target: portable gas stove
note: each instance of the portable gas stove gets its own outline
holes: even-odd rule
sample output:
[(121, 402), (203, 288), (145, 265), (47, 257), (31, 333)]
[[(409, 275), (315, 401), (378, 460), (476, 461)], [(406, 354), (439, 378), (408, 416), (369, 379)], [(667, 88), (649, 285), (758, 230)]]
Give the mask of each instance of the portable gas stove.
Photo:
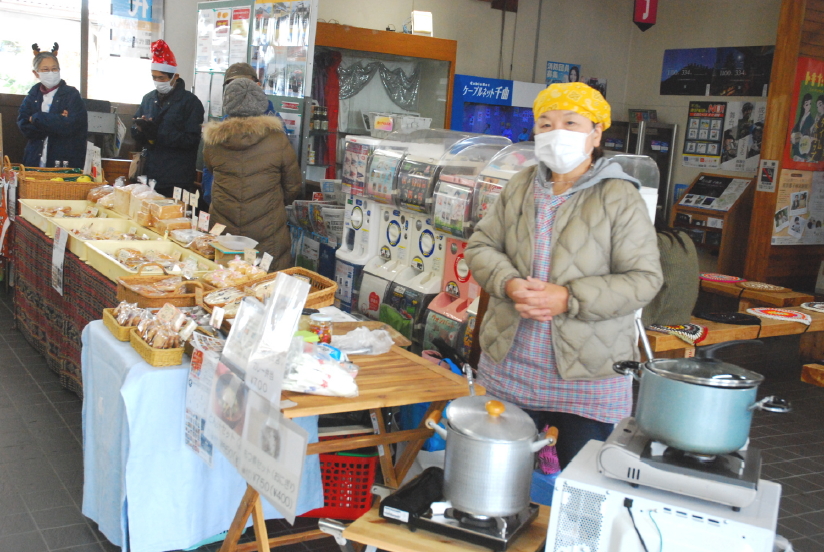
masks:
[(634, 418), (626, 418), (619, 423), (598, 453), (597, 462), (599, 472), (609, 477), (627, 482), (634, 486), (643, 485), (730, 506), (736, 511), (751, 504), (757, 496), (761, 465), (761, 455), (759, 449), (749, 448), (725, 455), (709, 456), (687, 453), (652, 440), (641, 432)]
[(419, 528), (438, 534), (489, 548), (497, 552), (503, 552), (539, 514), (539, 505), (532, 503), (516, 515), (504, 517), (479, 516), (459, 511), (443, 500), (443, 469), (434, 467), (428, 469), (394, 493), (381, 501), (380, 516), (385, 519), (405, 524), (413, 531)]

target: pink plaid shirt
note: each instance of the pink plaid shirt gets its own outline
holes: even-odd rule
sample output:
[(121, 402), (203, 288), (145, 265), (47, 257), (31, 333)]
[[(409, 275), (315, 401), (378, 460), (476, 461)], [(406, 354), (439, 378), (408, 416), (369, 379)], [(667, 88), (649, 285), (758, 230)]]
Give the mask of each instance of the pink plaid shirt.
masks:
[[(484, 352), (479, 360), (479, 383), (484, 386), (489, 394), (528, 409), (545, 411), (570, 413), (605, 423), (615, 423), (631, 415), (632, 401), (631, 380), (627, 377), (619, 377), (602, 380), (588, 381), (584, 380), (570, 381), (563, 380), (557, 370), (551, 340), (552, 322), (542, 322), (521, 318), (512, 347), (502, 362), (496, 365)], [(543, 281), (549, 281), (551, 237), (556, 211), (571, 195), (553, 195), (550, 189), (544, 189), (536, 178), (534, 185), (536, 210), (536, 230), (533, 269), (533, 277)]]

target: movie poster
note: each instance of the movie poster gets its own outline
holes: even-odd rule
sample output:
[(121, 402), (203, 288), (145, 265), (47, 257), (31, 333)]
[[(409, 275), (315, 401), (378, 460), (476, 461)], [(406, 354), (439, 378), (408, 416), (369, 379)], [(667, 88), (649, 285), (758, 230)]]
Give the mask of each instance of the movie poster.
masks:
[(717, 48), (698, 48), (694, 49), (683, 49), (665, 50), (660, 88), (660, 95), (708, 95), (713, 76), (717, 54)]
[(722, 140), (722, 149), (719, 169), (755, 173), (758, 169), (760, 158), (766, 110), (766, 102), (737, 102), (727, 102), (727, 109)]
[(782, 167), (788, 169), (815, 171), (824, 170), (824, 62), (809, 58), (799, 57), (796, 72), (796, 80), (792, 97), (794, 106), (791, 113)]
[(546, 84), (548, 86), (555, 83), (561, 83), (576, 82), (580, 81), (581, 69), (581, 65), (567, 63), (547, 61)]
[(747, 47), (704, 48), (666, 50), (664, 55), (660, 88), (660, 95), (749, 96), (767, 96), (775, 46), (753, 46)]

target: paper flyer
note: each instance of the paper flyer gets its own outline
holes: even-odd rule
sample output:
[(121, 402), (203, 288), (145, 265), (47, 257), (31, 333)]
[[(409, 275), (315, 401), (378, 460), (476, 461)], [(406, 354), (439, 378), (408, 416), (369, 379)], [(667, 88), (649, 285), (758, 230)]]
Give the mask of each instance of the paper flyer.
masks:
[(198, 20), (196, 50), (196, 69), (201, 70), (209, 70), (211, 63), (211, 48), (215, 22), (215, 11), (211, 9), (198, 10)]
[(198, 72), (195, 74), (194, 93), (200, 100), (204, 108), (204, 122), (208, 120), (210, 95), (212, 76), (210, 72)]
[(232, 10), (232, 16), (230, 40), (230, 44), (229, 65), (241, 62), (243, 63), (247, 62), (248, 54), (248, 42), (249, 26), (251, 14), (251, 8), (236, 8)]
[(215, 9), (215, 26), (212, 34), (211, 55), (211, 68), (220, 71), (225, 71), (228, 67), (229, 63), (230, 33), (230, 24), (231, 10), (227, 8)]
[(68, 232), (59, 226), (56, 226), (53, 246), (52, 265), (52, 287), (63, 297), (63, 286), (64, 268), (65, 250), (68, 234)]
[(560, 83), (577, 82), (580, 80), (581, 70), (581, 65), (575, 64), (547, 61), (546, 82), (547, 86), (554, 83)]
[(757, 191), (774, 193), (776, 190), (777, 169), (778, 161), (761, 159), (758, 176)]
[(792, 106), (782, 168), (789, 169), (815, 171), (824, 170), (824, 61), (799, 56), (796, 70), (794, 91), (790, 98)]
[(783, 169), (779, 179), (773, 230), (771, 245), (811, 245), (824, 244), (824, 172), (814, 172)]
[(211, 85), (209, 99), (209, 116), (219, 118), (223, 116), (223, 84), (225, 77), (223, 73), (215, 73), (211, 75)]
[(239, 375), (228, 367), (223, 361), (218, 361), (210, 393), (208, 415), (206, 429), (206, 436), (234, 467), (240, 469), (241, 457), (241, 438), (245, 421), (247, 401), (250, 392)]
[(211, 391), (219, 357), (218, 353), (196, 349), (193, 353), (187, 382), (185, 416), (185, 444), (211, 468), (213, 457), (213, 444), (207, 436), (207, 423), (209, 415), (209, 405)]

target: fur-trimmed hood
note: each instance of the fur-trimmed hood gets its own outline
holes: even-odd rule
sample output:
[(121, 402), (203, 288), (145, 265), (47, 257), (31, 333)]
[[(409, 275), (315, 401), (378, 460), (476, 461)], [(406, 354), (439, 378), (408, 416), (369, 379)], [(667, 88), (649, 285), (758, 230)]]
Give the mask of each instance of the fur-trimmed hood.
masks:
[(263, 115), (264, 116), (228, 118), (222, 121), (208, 123), (203, 129), (204, 144), (208, 146), (213, 145), (220, 145), (233, 150), (243, 150), (255, 145), (271, 134), (283, 131), (283, 125), (279, 118), (271, 116)]

